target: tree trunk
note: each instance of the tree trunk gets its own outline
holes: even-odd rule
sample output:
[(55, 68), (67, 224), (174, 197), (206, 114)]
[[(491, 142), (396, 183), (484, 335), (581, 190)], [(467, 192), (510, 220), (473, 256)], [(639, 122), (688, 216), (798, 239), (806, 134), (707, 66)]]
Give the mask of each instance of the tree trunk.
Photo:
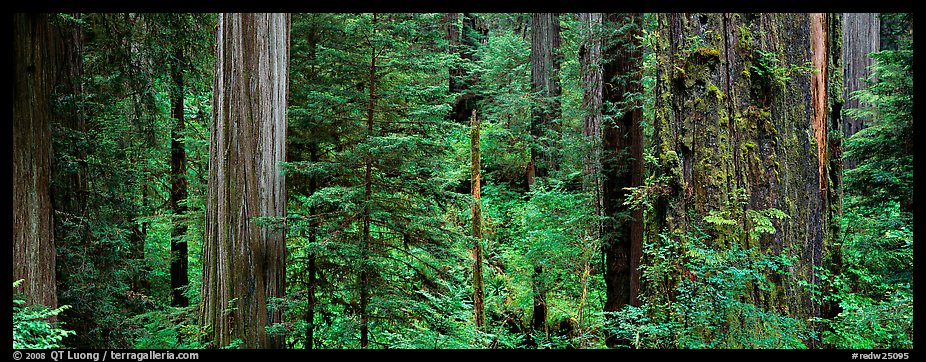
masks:
[(186, 307), (190, 302), (184, 293), (189, 282), (188, 277), (188, 247), (185, 239), (187, 228), (184, 216), (187, 210), (185, 202), (187, 196), (186, 159), (185, 144), (183, 138), (185, 124), (184, 113), (184, 91), (183, 70), (181, 65), (183, 61), (183, 49), (178, 45), (174, 52), (174, 58), (170, 59), (170, 67), (172, 84), (170, 96), (171, 100), (171, 116), (175, 122), (171, 132), (171, 157), (170, 166), (171, 178), (170, 207), (174, 215), (170, 249), (170, 270), (172, 295), (171, 306)]
[[(365, 184), (363, 220), (363, 238), (361, 246), (361, 262), (359, 279), (360, 305), (360, 328), (361, 336), (360, 340), (361, 348), (367, 348), (369, 341), (368, 311), (369, 297), (369, 273), (368, 269), (370, 248), (372, 243), (370, 225), (371, 227), (372, 175), (373, 154), (368, 151), (365, 162)], [(377, 14), (373, 13), (372, 22), (372, 32), (369, 46), (371, 51), (369, 74), (369, 96), (367, 114), (367, 139), (374, 135), (374, 115), (377, 97), (376, 88), (377, 58), (375, 45), (373, 41), (376, 35), (377, 21)]]
[[(87, 204), (87, 152), (86, 147), (81, 147), (80, 143), (86, 136), (87, 126), (85, 113), (82, 104), (83, 89), (82, 85), (83, 69), (83, 32), (80, 26), (72, 25), (61, 29), (66, 40), (64, 49), (67, 62), (67, 72), (60, 73), (63, 78), (59, 82), (70, 96), (69, 101), (59, 104), (60, 110), (58, 117), (62, 130), (59, 134), (53, 131), (52, 137), (59, 139), (65, 144), (64, 150), (56, 150), (57, 153), (66, 152), (76, 160), (75, 165), (60, 165), (56, 163), (52, 166), (54, 180), (60, 180), (59, 175), (63, 174), (64, 182), (58, 181), (58, 185), (52, 184), (52, 189), (54, 209), (62, 213), (65, 218), (80, 218), (86, 216)], [(56, 233), (69, 232), (62, 229), (62, 223), (55, 223)], [(76, 18), (80, 18), (81, 14), (70, 14)]]
[[(606, 293), (604, 312), (618, 312), (625, 304), (639, 305), (638, 293), (640, 281), (638, 269), (642, 252), (642, 209), (631, 209), (623, 203), (629, 192), (624, 188), (640, 186), (643, 180), (642, 103), (640, 96), (642, 92), (642, 47), (639, 40), (642, 35), (643, 14), (607, 14), (605, 21), (607, 27), (618, 32), (603, 53), (605, 60), (603, 67), (603, 99), (606, 105), (614, 105), (606, 108), (621, 110), (613, 122), (606, 122), (602, 128), (602, 157), (601, 162), (603, 190), (602, 195), (603, 214), (609, 219), (603, 223), (602, 234), (606, 266), (604, 274)], [(617, 341), (613, 335), (608, 337), (607, 344), (612, 347), (627, 341)]]
[[(601, 52), (602, 40), (601, 35), (602, 13), (579, 13), (580, 22), (586, 26), (588, 34), (586, 39), (580, 47), (579, 54), (583, 88), (583, 111), (585, 112), (583, 128), (583, 136), (588, 145), (588, 151), (584, 159), (583, 172), (584, 176), (583, 186), (586, 191), (594, 194), (595, 209), (598, 216), (602, 214), (601, 191), (601, 126), (603, 87), (601, 66), (602, 58)], [(594, 232), (597, 236), (600, 230), (600, 225), (596, 225)]]
[[(318, 222), (315, 218), (317, 214), (317, 207), (313, 204), (310, 208), (310, 214), (313, 218), (310, 226), (308, 240), (312, 250), (309, 255), (308, 264), (308, 283), (307, 298), (308, 304), (306, 310), (306, 316), (305, 349), (314, 349), (314, 332), (315, 308), (317, 304), (317, 300), (315, 295), (317, 282), (317, 256), (314, 250), (317, 242), (318, 226)], [(314, 163), (319, 161), (318, 144), (313, 142), (309, 145), (310, 157), (310, 161)], [(311, 175), (309, 181), (309, 195), (313, 195), (318, 189), (318, 183), (317, 176)]]
[[(559, 128), (556, 124), (559, 118), (560, 106), (559, 98), (561, 91), (558, 78), (560, 67), (559, 61), (560, 33), (559, 16), (553, 13), (534, 13), (531, 19), (531, 72), (533, 93), (539, 98), (533, 107), (530, 128), (532, 138), (531, 147), (531, 157), (526, 174), (528, 187), (532, 186), (538, 177), (545, 178), (549, 176), (550, 170), (558, 170), (558, 164), (553, 153), (556, 147), (555, 142)], [(543, 266), (535, 264), (532, 278), (533, 298), (532, 329), (546, 332), (546, 286), (543, 275)]]
[(286, 188), (280, 165), (285, 159), (287, 85), (290, 18), (288, 14), (222, 14), (218, 17), (216, 66), (213, 101), (213, 125), (210, 137), (210, 153), (205, 239), (203, 251), (202, 316), (204, 325), (212, 328), (213, 347), (223, 347), (238, 338), (246, 348), (281, 348), (282, 339), (266, 334), (265, 327), (282, 321), (281, 311), (268, 311), (267, 300), (272, 297), (283, 297), (285, 290), (285, 265), (286, 255), (284, 231), (269, 225), (262, 225), (254, 218), (263, 217), (281, 218), (285, 216)]
[(471, 186), (473, 202), (472, 207), (472, 236), (474, 240), (473, 255), (474, 259), (473, 264), (473, 284), (474, 300), (473, 304), (475, 324), (478, 329), (482, 329), (485, 323), (484, 289), (482, 265), (483, 261), (482, 239), (483, 235), (482, 230), (482, 219), (480, 187), (481, 179), (480, 144), (480, 122), (474, 110), (471, 117)]
[[(477, 101), (480, 97), (470, 89), (478, 78), (467, 72), (466, 67), (458, 63), (452, 63), (449, 72), (449, 93), (458, 95), (452, 104), (451, 118), (463, 125), (468, 121), (471, 113), (475, 110)], [(476, 29), (476, 19), (474, 15), (469, 13), (462, 14), (462, 23), (460, 13), (448, 13), (446, 17), (447, 25), (447, 36), (450, 54), (458, 56), (464, 62), (471, 62), (475, 59), (474, 54), (477, 45), (477, 40), (474, 36)]]
[[(838, 169), (840, 140), (827, 136), (840, 132), (838, 116), (842, 101), (839, 42), (833, 40), (841, 36), (839, 18), (821, 14), (670, 14), (659, 16), (659, 32), (664, 41), (660, 44), (653, 143), (661, 165), (656, 173), (667, 178), (666, 193), (657, 200), (648, 237), (657, 238), (662, 231), (676, 238), (692, 230), (689, 210), (704, 216), (711, 210), (721, 210), (732, 193), (739, 189), (747, 194), (746, 208), (753, 210), (777, 208), (791, 217), (785, 220), (772, 220), (777, 232), (761, 237), (756, 246), (724, 234), (713, 235), (713, 242), (720, 247), (737, 243), (799, 258), (782, 274), (768, 273), (777, 287), (767, 292), (756, 291), (753, 298), (756, 305), (802, 320), (820, 316), (820, 298), (812, 298), (812, 290), (820, 287), (819, 269), (822, 265), (824, 250), (831, 247), (837, 233), (833, 227), (839, 210), (840, 174)], [(792, 65), (803, 65), (812, 62), (815, 72), (795, 69)], [(744, 218), (741, 226), (747, 230), (753, 226)], [(812, 288), (800, 287), (802, 281)]]
[(558, 15), (553, 13), (533, 13), (531, 23), (531, 64), (532, 92), (539, 98), (532, 109), (532, 116), (530, 128), (533, 141), (531, 145), (531, 159), (528, 169), (528, 184), (533, 185), (535, 177), (547, 177), (550, 171), (558, 170), (557, 158), (553, 154), (556, 147), (556, 133), (560, 130), (557, 124), (560, 113), (560, 103), (559, 98), (561, 91), (559, 80), (560, 62), (559, 50), (560, 44), (560, 27)]
[[(873, 65), (874, 61), (869, 54), (880, 50), (880, 19), (878, 13), (843, 13), (842, 18), (844, 31), (842, 41), (843, 45), (842, 54), (844, 61), (843, 73), (845, 108), (850, 109), (860, 108), (864, 106), (857, 100), (852, 98), (852, 93), (868, 87), (866, 81), (870, 75), (869, 67)], [(846, 115), (843, 119), (842, 127), (844, 132), (843, 137), (847, 138), (865, 127), (865, 119), (851, 117)], [(846, 159), (843, 164), (846, 169), (855, 168), (856, 160)]]
[(59, 28), (52, 24), (47, 14), (24, 14), (16, 13), (13, 20), (14, 95), (13, 110), (13, 280), (24, 279), (23, 283), (13, 292), (24, 293), (26, 304), (42, 304), (53, 308), (57, 307), (55, 268), (55, 246), (51, 196), (50, 192), (52, 147), (51, 140), (51, 125), (54, 115), (53, 92), (61, 77), (67, 60), (64, 53), (65, 43)]

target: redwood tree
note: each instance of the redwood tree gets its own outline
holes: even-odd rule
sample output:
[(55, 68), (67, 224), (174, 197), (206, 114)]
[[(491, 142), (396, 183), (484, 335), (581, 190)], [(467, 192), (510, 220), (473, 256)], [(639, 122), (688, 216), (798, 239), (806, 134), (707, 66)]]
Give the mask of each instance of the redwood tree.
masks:
[(187, 224), (180, 219), (185, 213), (187, 209), (185, 202), (187, 195), (186, 166), (186, 154), (183, 136), (185, 126), (184, 111), (184, 81), (182, 65), (184, 56), (182, 47), (175, 47), (173, 56), (170, 60), (170, 71), (172, 86), (170, 91), (171, 107), (171, 118), (173, 118), (174, 124), (171, 130), (171, 148), (170, 171), (171, 177), (170, 206), (176, 218), (172, 227), (170, 249), (171, 255), (170, 264), (171, 286), (172, 295), (171, 306), (186, 306), (190, 303), (183, 291), (189, 283), (188, 270), (188, 248), (185, 236), (187, 229)]
[[(839, 137), (832, 137), (841, 133), (838, 114), (842, 103), (841, 78), (840, 18), (827, 14), (662, 14), (658, 16), (660, 37), (653, 147), (659, 163), (656, 174), (661, 180), (648, 239), (657, 241), (661, 234), (675, 239), (694, 231), (698, 216), (725, 209), (736, 193), (745, 193), (744, 210), (779, 209), (790, 217), (770, 220), (776, 232), (761, 235), (754, 243), (752, 238), (735, 238), (715, 230), (709, 234), (714, 247), (729, 247), (734, 243), (779, 255), (797, 257), (780, 273), (765, 272), (775, 288), (755, 288), (751, 297), (753, 305), (804, 321), (821, 315), (820, 298), (812, 297), (822, 286), (820, 271), (826, 254), (832, 249), (838, 234), (836, 217), (840, 211), (841, 169)], [(743, 213), (734, 221), (745, 231), (757, 225)], [(698, 275), (686, 274), (694, 280)]]
[[(613, 34), (607, 41), (603, 53), (603, 105), (616, 111), (606, 113), (614, 121), (602, 122), (601, 133), (602, 211), (606, 221), (602, 223), (601, 233), (605, 263), (604, 277), (606, 288), (605, 312), (617, 312), (626, 304), (639, 305), (638, 294), (640, 281), (639, 268), (643, 235), (643, 213), (641, 209), (632, 209), (624, 204), (629, 188), (642, 185), (643, 178), (642, 85), (642, 48), (640, 42), (642, 34), (643, 14), (615, 14), (605, 15), (604, 23)], [(606, 343), (613, 347), (617, 342), (610, 335)]]
[(531, 20), (531, 68), (532, 90), (537, 99), (532, 109), (532, 115), (530, 125), (530, 130), (533, 140), (531, 147), (531, 160), (528, 172), (528, 183), (532, 185), (535, 177), (548, 177), (550, 170), (558, 170), (558, 163), (554, 154), (556, 148), (555, 141), (556, 136), (548, 137), (547, 133), (558, 130), (557, 124), (560, 113), (560, 104), (559, 97), (562, 91), (559, 80), (560, 66), (560, 31), (559, 16), (554, 13), (533, 13)]
[(286, 115), (290, 16), (286, 14), (221, 14), (218, 18), (216, 67), (213, 100), (213, 123), (210, 137), (208, 189), (205, 238), (203, 251), (202, 322), (210, 331), (214, 347), (223, 347), (240, 338), (243, 348), (281, 348), (283, 340), (267, 334), (265, 327), (282, 320), (281, 312), (268, 310), (268, 298), (283, 297), (285, 290), (285, 264), (286, 254), (284, 232), (261, 218), (280, 218), (285, 216), (286, 189), (280, 163), (285, 161)]
[[(873, 65), (874, 59), (869, 54), (880, 50), (880, 19), (878, 13), (843, 13), (842, 17), (843, 25), (843, 53), (844, 65), (843, 69), (845, 108), (850, 109), (860, 108), (860, 102), (851, 96), (853, 92), (867, 87), (866, 81), (870, 74), (869, 67)], [(865, 127), (864, 119), (845, 115), (842, 123), (843, 131), (843, 137), (847, 138)], [(848, 168), (854, 167), (855, 161), (847, 158), (844, 165)]]
[[(534, 184), (535, 178), (545, 178), (549, 176), (550, 170), (558, 170), (558, 163), (554, 154), (556, 149), (555, 141), (560, 108), (559, 98), (561, 91), (559, 79), (560, 67), (559, 49), (560, 45), (560, 31), (559, 16), (554, 13), (533, 13), (531, 20), (531, 72), (533, 93), (538, 98), (533, 107), (530, 128), (532, 139), (530, 151), (531, 159), (529, 163), (526, 176), (529, 187)], [(535, 331), (546, 330), (546, 285), (543, 275), (543, 266), (534, 261), (532, 326)]]
[(48, 14), (26, 14), (16, 13), (13, 18), (14, 97), (13, 110), (13, 280), (25, 279), (16, 292), (23, 293), (27, 304), (42, 304), (53, 308), (57, 307), (55, 276), (55, 247), (51, 192), (51, 125), (54, 115), (53, 93), (67, 64), (64, 39), (58, 27), (51, 22)]

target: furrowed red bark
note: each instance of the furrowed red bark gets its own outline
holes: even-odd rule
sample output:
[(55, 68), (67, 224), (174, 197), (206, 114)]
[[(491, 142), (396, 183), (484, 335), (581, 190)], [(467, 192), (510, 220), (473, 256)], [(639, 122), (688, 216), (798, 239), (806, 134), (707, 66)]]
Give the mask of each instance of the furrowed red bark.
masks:
[(13, 16), (14, 99), (13, 105), (13, 280), (25, 279), (13, 293), (23, 293), (27, 305), (38, 304), (57, 308), (55, 269), (55, 243), (52, 201), (50, 190), (52, 145), (51, 140), (51, 124), (54, 118), (53, 94), (67, 63), (65, 56), (65, 43), (60, 30), (51, 21), (48, 14), (24, 14), (18, 13)]

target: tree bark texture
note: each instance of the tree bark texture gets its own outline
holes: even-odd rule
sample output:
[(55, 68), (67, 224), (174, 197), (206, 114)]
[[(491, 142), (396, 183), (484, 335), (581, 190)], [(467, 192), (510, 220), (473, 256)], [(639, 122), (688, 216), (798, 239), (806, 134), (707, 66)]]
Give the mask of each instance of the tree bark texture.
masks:
[[(610, 115), (614, 122), (604, 122), (602, 128), (602, 152), (601, 157), (603, 214), (607, 218), (602, 227), (602, 236), (606, 267), (604, 273), (606, 289), (605, 311), (612, 312), (619, 311), (625, 304), (639, 305), (638, 295), (640, 283), (639, 266), (642, 253), (643, 225), (642, 209), (632, 209), (623, 203), (629, 192), (626, 188), (640, 186), (643, 180), (642, 83), (642, 47), (639, 40), (642, 36), (643, 15), (639, 13), (629, 14), (607, 14), (603, 24), (616, 33), (603, 52), (603, 102), (614, 107), (606, 107), (618, 110), (618, 114)], [(609, 335), (607, 343), (613, 347), (618, 342)]]
[[(821, 288), (820, 273), (824, 252), (836, 241), (835, 216), (841, 211), (838, 202), (841, 190), (839, 137), (830, 136), (841, 134), (839, 116), (841, 105), (841, 51), (838, 40), (841, 36), (840, 17), (824, 14), (668, 14), (659, 16), (659, 30), (662, 40), (659, 46), (653, 147), (661, 165), (655, 174), (669, 179), (662, 187), (665, 191), (656, 202), (648, 237), (655, 238), (663, 232), (677, 239), (692, 229), (689, 211), (702, 215), (721, 208), (738, 188), (748, 195), (746, 208), (754, 210), (777, 208), (791, 217), (785, 220), (772, 220), (777, 232), (761, 237), (756, 246), (726, 235), (712, 235), (719, 246), (736, 243), (798, 258), (784, 273), (767, 275), (779, 287), (767, 292), (756, 290), (753, 297), (756, 305), (804, 320), (821, 315), (819, 298), (812, 298), (812, 290)], [(810, 63), (814, 71), (796, 68)], [(747, 230), (752, 227), (745, 218), (740, 221)], [(798, 286), (804, 281), (812, 287)]]
[(14, 101), (13, 109), (13, 281), (24, 278), (24, 282), (13, 292), (23, 293), (27, 304), (42, 304), (53, 308), (57, 307), (55, 268), (55, 247), (52, 202), (50, 190), (52, 160), (51, 126), (54, 116), (54, 95), (55, 87), (66, 71), (65, 43), (59, 27), (52, 24), (48, 14), (24, 14), (18, 13), (13, 16)]
[[(868, 68), (873, 65), (874, 61), (869, 54), (880, 50), (880, 18), (878, 13), (842, 13), (843, 29), (842, 47), (844, 64), (843, 70), (845, 109), (861, 108), (862, 104), (851, 96), (853, 92), (867, 88), (867, 80), (871, 74)], [(843, 137), (847, 138), (865, 127), (864, 119), (847, 116), (843, 117)], [(845, 168), (854, 168), (856, 164), (855, 160), (848, 159), (844, 161)]]
[(601, 165), (601, 127), (603, 86), (601, 65), (602, 59), (601, 49), (602, 45), (602, 13), (580, 13), (579, 18), (581, 23), (586, 26), (587, 37), (580, 47), (579, 56), (583, 88), (583, 110), (585, 114), (583, 126), (583, 136), (588, 145), (588, 152), (584, 159), (583, 170), (584, 177), (583, 182), (584, 189), (594, 194), (595, 209), (598, 215), (602, 213), (601, 196), (601, 179), (600, 175)]
[[(61, 72), (62, 78), (58, 82), (69, 97), (61, 97), (70, 100), (57, 104), (60, 111), (56, 119), (61, 125), (61, 131), (53, 132), (53, 138), (64, 144), (64, 150), (57, 149), (56, 153), (67, 152), (76, 160), (66, 164), (55, 163), (52, 168), (54, 178), (59, 184), (52, 183), (52, 189), (54, 208), (64, 218), (79, 218), (86, 217), (88, 172), (86, 163), (87, 155), (87, 148), (81, 145), (87, 129), (87, 118), (81, 103), (83, 91), (82, 81), (83, 73), (83, 32), (80, 26), (73, 25), (61, 28), (65, 45), (63, 49), (67, 60), (66, 69)], [(80, 233), (76, 230), (63, 230), (62, 223), (55, 223), (56, 233)], [(81, 14), (70, 14), (76, 18), (80, 18)], [(64, 182), (57, 181), (63, 177)]]
[(285, 263), (286, 255), (284, 231), (269, 225), (259, 225), (255, 218), (262, 217), (280, 218), (285, 216), (286, 189), (280, 163), (285, 161), (286, 115), (290, 20), (289, 14), (222, 14), (218, 16), (216, 69), (213, 91), (213, 123), (210, 138), (210, 152), (205, 240), (203, 251), (202, 316), (204, 325), (212, 329), (213, 347), (222, 347), (239, 338), (245, 348), (280, 348), (283, 344), (281, 338), (269, 336), (265, 330), (266, 326), (282, 321), (281, 312), (268, 310), (267, 299), (273, 297), (282, 297), (285, 292)]

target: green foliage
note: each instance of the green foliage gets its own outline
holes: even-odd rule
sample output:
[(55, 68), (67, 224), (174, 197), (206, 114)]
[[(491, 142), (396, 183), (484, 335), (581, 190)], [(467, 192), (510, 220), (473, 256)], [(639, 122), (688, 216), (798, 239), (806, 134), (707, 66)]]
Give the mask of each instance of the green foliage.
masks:
[[(845, 230), (845, 238), (841, 246), (843, 272), (832, 277), (835, 290), (828, 298), (838, 304), (840, 311), (833, 319), (823, 321), (829, 328), (823, 333), (823, 342), (838, 348), (913, 348), (913, 274), (914, 268), (912, 215), (901, 211), (898, 203), (890, 203), (879, 206), (856, 206), (847, 209), (840, 224)], [(846, 204), (858, 204), (855, 200), (859, 196), (850, 196)]]
[(914, 102), (913, 73), (913, 49), (902, 49), (894, 51), (884, 51), (871, 54), (875, 59), (872, 77), (869, 87), (855, 92), (853, 96), (861, 102), (862, 108), (850, 109), (846, 112), (856, 118), (866, 119), (867, 127), (858, 132), (845, 141), (845, 158), (857, 160), (857, 167), (845, 171), (845, 184), (850, 193), (867, 196), (853, 200), (860, 204), (872, 206), (880, 203), (897, 202), (912, 202), (913, 186), (913, 106)]
[[(519, 234), (512, 239), (514, 245), (501, 246), (511, 259), (508, 264), (516, 267), (517, 276), (523, 283), (519, 297), (525, 309), (529, 309), (532, 302), (532, 288), (536, 287), (546, 292), (547, 318), (551, 329), (543, 334), (535, 330), (533, 337), (539, 348), (546, 344), (560, 348), (594, 345), (596, 336), (593, 326), (600, 322), (597, 311), (601, 309), (600, 300), (593, 293), (603, 291), (603, 280), (593, 277), (600, 254), (600, 243), (595, 226), (599, 221), (591, 194), (566, 190), (562, 184), (545, 185), (539, 182), (531, 192), (529, 199), (518, 208), (514, 209)], [(544, 269), (539, 279), (533, 272), (533, 265), (542, 265)]]
[(772, 277), (785, 275), (794, 261), (786, 254), (777, 254), (755, 244), (761, 236), (776, 233), (774, 220), (783, 221), (788, 217), (778, 209), (751, 210), (746, 208), (747, 194), (735, 191), (723, 209), (711, 211), (700, 219), (692, 215), (694, 223), (686, 234), (661, 233), (658, 240), (645, 241), (641, 281), (645, 286), (642, 307), (628, 306), (612, 315), (606, 328), (627, 341), (635, 348), (805, 348), (804, 341), (811, 338), (811, 331), (805, 322), (780, 313), (774, 308), (766, 307), (758, 293), (775, 294), (777, 289)]
[[(74, 44), (82, 66), (72, 71), (74, 88), (58, 88), (55, 106), (61, 116), (52, 125), (54, 158), (52, 185), (56, 208), (55, 218), (59, 301), (74, 306), (60, 315), (77, 332), (66, 340), (67, 345), (83, 348), (124, 348), (132, 346), (137, 328), (134, 316), (146, 313), (169, 297), (170, 225), (180, 222), (188, 224), (193, 285), (198, 285), (198, 257), (202, 226), (202, 205), (205, 199), (205, 176), (210, 111), (212, 59), (212, 16), (207, 14), (81, 14), (67, 19), (82, 36), (83, 41)], [(170, 141), (170, 100), (171, 82), (168, 66), (178, 48), (188, 55), (181, 67), (185, 75), (185, 110), (187, 125), (184, 137), (187, 145), (189, 193), (187, 215), (172, 215), (168, 212)], [(190, 288), (194, 303), (198, 300), (198, 288)]]
[(827, 298), (839, 307), (837, 316), (823, 321), (829, 328), (823, 333), (823, 342), (838, 348), (913, 348), (913, 187), (913, 38), (906, 33), (913, 21), (908, 14), (883, 14), (889, 21), (884, 28), (895, 34), (890, 45), (896, 48), (870, 54), (876, 61), (868, 88), (857, 91), (852, 95), (862, 103), (860, 108), (846, 110), (849, 115), (866, 120), (867, 127), (845, 140), (845, 158), (857, 160), (857, 167), (845, 171), (844, 178), (846, 189), (845, 208), (840, 227), (846, 232), (838, 251), (842, 257), (832, 278), (833, 293)]
[[(202, 342), (207, 335), (196, 319), (196, 308), (180, 308), (163, 306), (163, 307), (146, 312), (133, 317), (133, 323), (142, 327), (136, 330), (133, 348), (146, 349), (195, 349), (207, 347)], [(165, 300), (170, 300), (168, 296)]]
[[(475, 91), (482, 95), (484, 100), (480, 103), (479, 116), (483, 121), (481, 138), (482, 150), (482, 166), (486, 170), (485, 177), (493, 177), (497, 181), (520, 180), (530, 158), (529, 139), (529, 121), (531, 114), (530, 40), (517, 34), (511, 29), (502, 28), (491, 32), (485, 44), (477, 49), (474, 72), (480, 80), (474, 84)], [(462, 147), (454, 147), (468, 159), (468, 143)]]
[(805, 74), (810, 74), (816, 71), (809, 60), (803, 64), (781, 64), (780, 55), (775, 52), (766, 51), (759, 49), (755, 49), (752, 64), (750, 67), (751, 74), (754, 74), (767, 85), (779, 84), (783, 85), (795, 76)]
[(731, 193), (724, 209), (710, 211), (704, 216), (703, 221), (711, 225), (720, 235), (729, 236), (734, 242), (738, 240), (746, 241), (748, 245), (755, 245), (763, 234), (771, 235), (777, 232), (773, 220), (783, 221), (789, 219), (788, 215), (776, 208), (770, 208), (759, 210), (748, 209), (748, 195), (742, 188)]
[[(22, 295), (13, 294), (13, 349), (43, 349), (62, 348), (62, 340), (69, 335), (73, 335), (74, 331), (62, 329), (62, 323), (54, 320), (64, 311), (71, 306), (63, 305), (53, 309), (46, 306), (38, 305), (26, 306)], [(17, 288), (23, 281), (23, 278), (13, 282), (13, 289)]]
[[(779, 228), (800, 223), (776, 208), (753, 210), (744, 191), (733, 192), (726, 204), (690, 218), (687, 231), (666, 231), (643, 244), (642, 305), (602, 314), (604, 289), (600, 228), (595, 192), (578, 185), (591, 143), (581, 134), (585, 117), (579, 48), (591, 35), (574, 14), (561, 14), (561, 113), (542, 141), (556, 138), (560, 170), (528, 188), (524, 179), (532, 145), (529, 126), (537, 97), (531, 92), (529, 14), (466, 14), (478, 20), (458, 46), (463, 55), (449, 51), (444, 14), (376, 14), (310, 14), (292, 15), (286, 176), (288, 188), (287, 220), (254, 220), (287, 230), (287, 295), (268, 302), (285, 317), (266, 332), (283, 337), (287, 348), (305, 348), (310, 329), (314, 348), (359, 348), (360, 273), (368, 274), (370, 348), (599, 348), (611, 332), (634, 348), (804, 348), (814, 338), (836, 348), (912, 348), (913, 323), (912, 126), (912, 16), (884, 13), (892, 50), (877, 53), (871, 87), (853, 94), (867, 106), (847, 113), (868, 120), (868, 127), (845, 141), (845, 157), (858, 160), (858, 167), (845, 171), (845, 212), (838, 225), (843, 237), (831, 252), (839, 264), (823, 277), (830, 287), (822, 297), (840, 308), (836, 317), (813, 321), (827, 326), (821, 336), (812, 333), (810, 322), (789, 317), (780, 300), (787, 291), (775, 281), (791, 276), (797, 256), (767, 248)], [(54, 21), (84, 32), (78, 95), (62, 86), (56, 91), (54, 107), (62, 117), (53, 123), (55, 219), (60, 308), (26, 306), (14, 295), (14, 348), (203, 348), (209, 327), (197, 322), (208, 157), (215, 20), (209, 14), (59, 14)], [(484, 273), (487, 324), (480, 330), (473, 324), (470, 220), (469, 127), (448, 121), (448, 114), (459, 97), (473, 97), (482, 126)], [(168, 207), (172, 80), (168, 64), (177, 64), (183, 74), (188, 193), (186, 215), (174, 215)], [(649, 141), (656, 115), (654, 91), (669, 44), (656, 30), (657, 17), (644, 14), (642, 93), (626, 97), (643, 105), (645, 143)], [(784, 64), (780, 52), (756, 49), (754, 30), (744, 24), (738, 29), (743, 52), (751, 56), (746, 73), (767, 88), (813, 72), (810, 64)], [(190, 255), (190, 308), (170, 308), (170, 230), (179, 223), (186, 224)], [(626, 207), (644, 209), (646, 224), (655, 218), (654, 206), (671, 194), (681, 175), (681, 162), (677, 174), (647, 175), (644, 185), (627, 189)], [(712, 46), (719, 35), (711, 31), (685, 40), (676, 75), (705, 70), (723, 54)], [(530, 316), (536, 289), (546, 292), (547, 328), (533, 331)], [(654, 153), (664, 145), (647, 145), (646, 168), (669, 166), (680, 158), (672, 152)], [(447, 92), (450, 69), (463, 70), (455, 80), (470, 87), (462, 95)], [(606, 104), (605, 123), (627, 111), (626, 104)], [(623, 25), (595, 34), (608, 42), (631, 27)], [(714, 84), (706, 84), (707, 93), (721, 94)], [(239, 338), (223, 348), (238, 348), (244, 343)], [(370, 233), (363, 235), (367, 213)]]
[[(452, 341), (459, 328), (451, 310), (463, 304), (461, 291), (465, 253), (459, 227), (447, 221), (448, 210), (466, 202), (446, 190), (459, 175), (458, 163), (441, 162), (450, 154), (443, 140), (463, 127), (447, 123), (444, 117), (448, 112), (446, 88), (447, 60), (437, 46), (444, 32), (423, 19), (439, 20), (439, 14), (376, 14), (330, 14), (294, 15), (293, 71), (304, 75), (291, 79), (290, 128), (300, 130), (290, 134), (291, 162), (285, 166), (289, 174), (304, 181), (294, 192), (290, 206), (288, 244), (294, 267), (290, 268), (289, 298), (283, 304), (293, 324), (271, 328), (291, 337), (290, 344), (304, 344), (305, 325), (293, 322), (306, 316), (309, 297), (308, 259), (317, 259), (315, 295), (319, 299), (314, 312), (324, 323), (315, 323), (316, 346), (357, 347), (361, 307), (369, 316), (371, 347), (390, 345), (390, 341), (406, 345), (444, 340)], [(370, 296), (367, 306), (360, 305), (360, 291), (364, 286)], [(364, 272), (370, 279), (363, 287), (360, 276)], [(369, 217), (369, 235), (365, 234), (364, 220)], [(436, 331), (431, 335), (421, 335), (422, 328)], [(308, 182), (318, 182), (315, 189), (308, 188)]]

